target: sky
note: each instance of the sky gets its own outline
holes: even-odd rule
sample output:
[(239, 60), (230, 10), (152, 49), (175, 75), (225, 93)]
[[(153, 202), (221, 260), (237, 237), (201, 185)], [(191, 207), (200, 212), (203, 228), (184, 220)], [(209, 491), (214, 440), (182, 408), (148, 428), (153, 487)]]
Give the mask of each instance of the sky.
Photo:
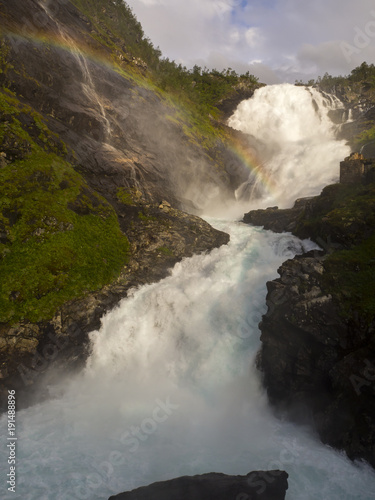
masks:
[(346, 75), (362, 62), (375, 63), (375, 0), (126, 0), (143, 27), (146, 36), (161, 50), (163, 55), (189, 68), (195, 65), (220, 70), (230, 67), (240, 73), (250, 72), (266, 83), (294, 82), (301, 79), (305, 81), (322, 76), (327, 72), (332, 75)]

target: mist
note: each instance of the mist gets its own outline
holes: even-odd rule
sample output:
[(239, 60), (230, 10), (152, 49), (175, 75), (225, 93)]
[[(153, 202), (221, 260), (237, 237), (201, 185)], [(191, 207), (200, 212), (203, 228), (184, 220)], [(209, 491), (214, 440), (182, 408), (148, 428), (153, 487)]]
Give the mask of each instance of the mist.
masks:
[(250, 143), (255, 150), (259, 162), (251, 173), (248, 180), (237, 191), (238, 198), (248, 197), (252, 206), (265, 207), (277, 205), (281, 208), (291, 207), (297, 198), (318, 195), (325, 185), (339, 181), (339, 163), (351, 152), (345, 141), (336, 139), (340, 126), (333, 123), (330, 117), (332, 111), (342, 110), (343, 124), (347, 118), (342, 103), (333, 96), (327, 96), (312, 88), (298, 87), (288, 84), (263, 87), (256, 90), (252, 99), (242, 101), (228, 122), (229, 126), (248, 134)]

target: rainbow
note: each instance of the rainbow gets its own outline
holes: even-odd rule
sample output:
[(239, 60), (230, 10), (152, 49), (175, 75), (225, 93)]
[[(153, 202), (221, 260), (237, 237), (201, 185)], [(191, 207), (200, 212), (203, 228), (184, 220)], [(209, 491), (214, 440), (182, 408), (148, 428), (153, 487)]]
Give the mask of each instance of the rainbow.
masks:
[(76, 39), (69, 40), (61, 34), (53, 33), (40, 33), (24, 33), (20, 34), (13, 31), (7, 30), (3, 33), (10, 37), (10, 42), (14, 49), (17, 50), (17, 45), (24, 41), (29, 41), (39, 45), (56, 48), (70, 53), (77, 56), (82, 55), (86, 58), (95, 63), (117, 72), (124, 72), (120, 65), (114, 61), (110, 59), (111, 55), (106, 52), (95, 49), (86, 44), (81, 41), (78, 43)]
[(233, 137), (230, 140), (230, 149), (235, 154), (254, 177), (255, 183), (259, 183), (264, 188), (268, 194), (273, 194), (277, 192), (277, 184), (268, 172), (264, 168), (262, 163), (256, 156), (255, 152), (248, 146), (244, 144), (244, 142), (237, 138)]
[[(88, 45), (81, 42), (78, 44), (77, 40), (69, 40), (61, 34), (53, 33), (48, 33), (48, 37), (46, 33), (23, 33), (21, 34), (8, 30), (4, 33), (12, 38), (11, 43), (15, 45), (22, 41), (30, 41), (38, 45), (57, 48), (78, 56), (82, 55), (94, 63), (103, 66), (124, 76), (132, 79), (136, 79), (136, 71), (131, 73), (125, 70), (116, 62), (109, 59), (110, 55), (101, 51), (95, 50)], [(262, 162), (257, 158), (254, 150), (247, 145), (240, 139), (230, 135), (228, 138), (228, 144), (231, 151), (249, 171), (253, 175), (255, 183), (259, 183), (265, 189), (268, 194), (277, 193), (276, 184), (273, 179), (262, 166)], [(176, 107), (179, 104), (175, 103)]]

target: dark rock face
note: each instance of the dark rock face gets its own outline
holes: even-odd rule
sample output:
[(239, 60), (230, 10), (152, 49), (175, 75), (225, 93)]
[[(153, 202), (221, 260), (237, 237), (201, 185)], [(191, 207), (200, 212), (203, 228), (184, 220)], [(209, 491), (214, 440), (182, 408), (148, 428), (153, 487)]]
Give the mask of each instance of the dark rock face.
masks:
[[(9, 59), (12, 65), (5, 75), (1, 75), (0, 81), (46, 117), (50, 128), (74, 151), (77, 165), (92, 188), (106, 197), (120, 187), (137, 188), (147, 200), (156, 202), (164, 198), (170, 200), (175, 207), (199, 210), (207, 205), (211, 198), (234, 200), (234, 191), (243, 180), (245, 173), (238, 160), (238, 176), (217, 167), (217, 159), (224, 164), (227, 153), (224, 144), (218, 144), (214, 152), (204, 147), (184, 133), (184, 124), (178, 115), (178, 111), (156, 92), (136, 83), (119, 72), (89, 56), (90, 51), (109, 51), (95, 40), (95, 29), (68, 0), (64, 0), (53, 5), (45, 4), (47, 11), (35, 0), (14, 0), (14, 2), (2, 2), (3, 15), (0, 19), (5, 29), (22, 37), (8, 35)], [(33, 41), (35, 35), (57, 40), (60, 47)]]
[(339, 184), (333, 184), (325, 187), (319, 196), (298, 199), (292, 209), (279, 209), (275, 207), (251, 211), (244, 215), (244, 222), (263, 227), (276, 232), (288, 231), (301, 238), (311, 238), (327, 251), (333, 251), (342, 248), (349, 248), (371, 236), (374, 230), (373, 220), (375, 207), (374, 184), (363, 186), (357, 184), (350, 186)]
[(271, 230), (277, 233), (284, 232), (293, 232), (296, 228), (300, 218), (304, 211), (310, 207), (313, 198), (303, 198), (296, 201), (292, 209), (280, 209), (277, 207), (271, 207), (264, 209), (252, 210), (244, 215), (243, 222), (257, 226), (263, 226), (266, 230)]
[[(262, 346), (257, 361), (271, 403), (280, 411), (297, 421), (312, 424), (324, 443), (345, 451), (351, 459), (364, 459), (375, 467), (375, 322), (372, 314), (360, 308), (362, 302), (355, 299), (359, 288), (352, 288), (351, 281), (357, 284), (362, 279), (362, 290), (371, 284), (371, 280), (362, 269), (372, 269), (368, 255), (362, 253), (362, 244), (370, 248), (374, 229), (372, 219), (374, 212), (373, 186), (366, 187), (336, 185), (325, 188), (320, 196), (298, 201), (292, 209), (282, 210), (275, 208), (253, 211), (245, 215), (244, 221), (263, 226), (276, 232), (289, 231), (300, 237), (313, 237), (326, 251), (314, 251), (287, 261), (279, 269), (280, 278), (267, 283), (267, 311), (260, 324)], [(351, 266), (347, 263), (353, 255), (361, 255)]]
[[(340, 128), (339, 139), (346, 139), (354, 150), (358, 149), (358, 144), (356, 141), (356, 136), (369, 129), (375, 124), (375, 113), (373, 89), (366, 81), (357, 81), (349, 84), (337, 85), (329, 90), (329, 94), (335, 95), (344, 105), (344, 110), (339, 109), (333, 112), (334, 117), (331, 114), (331, 119), (335, 122), (342, 125)], [(362, 152), (366, 158), (375, 158), (375, 143), (371, 142), (363, 148)], [(350, 115), (351, 120), (345, 123)]]
[(323, 253), (313, 252), (285, 262), (278, 271), (281, 277), (267, 284), (268, 291), (267, 298), (268, 311), (260, 323), (262, 347), (258, 359), (258, 367), (263, 373), (263, 378), (271, 403), (285, 411), (295, 420), (312, 423), (324, 443), (346, 451), (351, 459), (363, 458), (375, 467), (375, 348), (374, 325), (364, 325), (360, 318), (344, 319), (335, 297), (325, 291), (324, 281), (325, 267)]
[(216, 473), (211, 473), (198, 476), (189, 477), (187, 476), (167, 481), (155, 483), (149, 486), (139, 488), (135, 490), (111, 496), (109, 500), (223, 500), (284, 500), (288, 486), (288, 473), (278, 470), (273, 471), (260, 471), (252, 472), (244, 476), (232, 476)]
[(239, 86), (241, 87), (234, 89), (232, 95), (221, 101), (217, 106), (219, 110), (223, 112), (223, 118), (227, 120), (233, 113), (233, 112), (239, 104), (241, 102), (244, 100), (249, 99), (253, 96), (255, 90), (244, 87)]

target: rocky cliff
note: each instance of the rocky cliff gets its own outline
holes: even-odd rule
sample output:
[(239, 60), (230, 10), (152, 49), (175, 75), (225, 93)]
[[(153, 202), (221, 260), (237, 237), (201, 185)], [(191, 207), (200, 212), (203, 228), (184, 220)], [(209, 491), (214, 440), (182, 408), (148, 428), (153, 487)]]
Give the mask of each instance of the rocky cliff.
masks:
[(276, 208), (254, 211), (245, 215), (244, 221), (280, 232), (287, 230), (302, 238), (311, 237), (324, 249), (320, 252), (313, 252), (287, 261), (279, 269), (280, 278), (266, 284), (268, 310), (260, 325), (262, 346), (257, 360), (270, 400), (274, 406), (294, 419), (312, 424), (324, 442), (336, 448), (345, 450), (351, 459), (365, 459), (375, 467), (375, 304), (374, 300), (375, 210), (375, 184), (328, 185), (320, 196), (297, 201), (292, 209), (280, 210)]
[(340, 137), (349, 141), (353, 151), (360, 150), (368, 157), (375, 157), (375, 89), (374, 80), (375, 68), (373, 64), (368, 65), (365, 61), (364, 63), (352, 70), (350, 75), (346, 77), (332, 77), (327, 75), (317, 83), (318, 88), (337, 98), (344, 104), (344, 108), (333, 113), (331, 118), (339, 123), (343, 123), (343, 117), (346, 122), (341, 128)]
[(104, 0), (100, 2), (25, 0), (0, 0), (1, 47), (0, 60), (0, 164), (1, 190), (0, 217), (0, 264), (2, 275), (0, 299), (0, 368), (1, 390), (18, 389), (20, 406), (28, 404), (36, 386), (46, 385), (50, 378), (42, 379), (52, 366), (65, 371), (81, 365), (86, 356), (88, 332), (99, 327), (101, 316), (118, 302), (132, 287), (160, 279), (181, 258), (228, 243), (228, 236), (215, 230), (197, 216), (182, 212), (199, 213), (213, 205), (234, 199), (234, 191), (247, 175), (241, 163), (226, 145), (229, 132), (199, 107), (177, 102), (177, 97), (157, 86), (157, 77), (148, 68), (148, 64), (159, 65), (158, 53), (147, 40), (126, 4)]

